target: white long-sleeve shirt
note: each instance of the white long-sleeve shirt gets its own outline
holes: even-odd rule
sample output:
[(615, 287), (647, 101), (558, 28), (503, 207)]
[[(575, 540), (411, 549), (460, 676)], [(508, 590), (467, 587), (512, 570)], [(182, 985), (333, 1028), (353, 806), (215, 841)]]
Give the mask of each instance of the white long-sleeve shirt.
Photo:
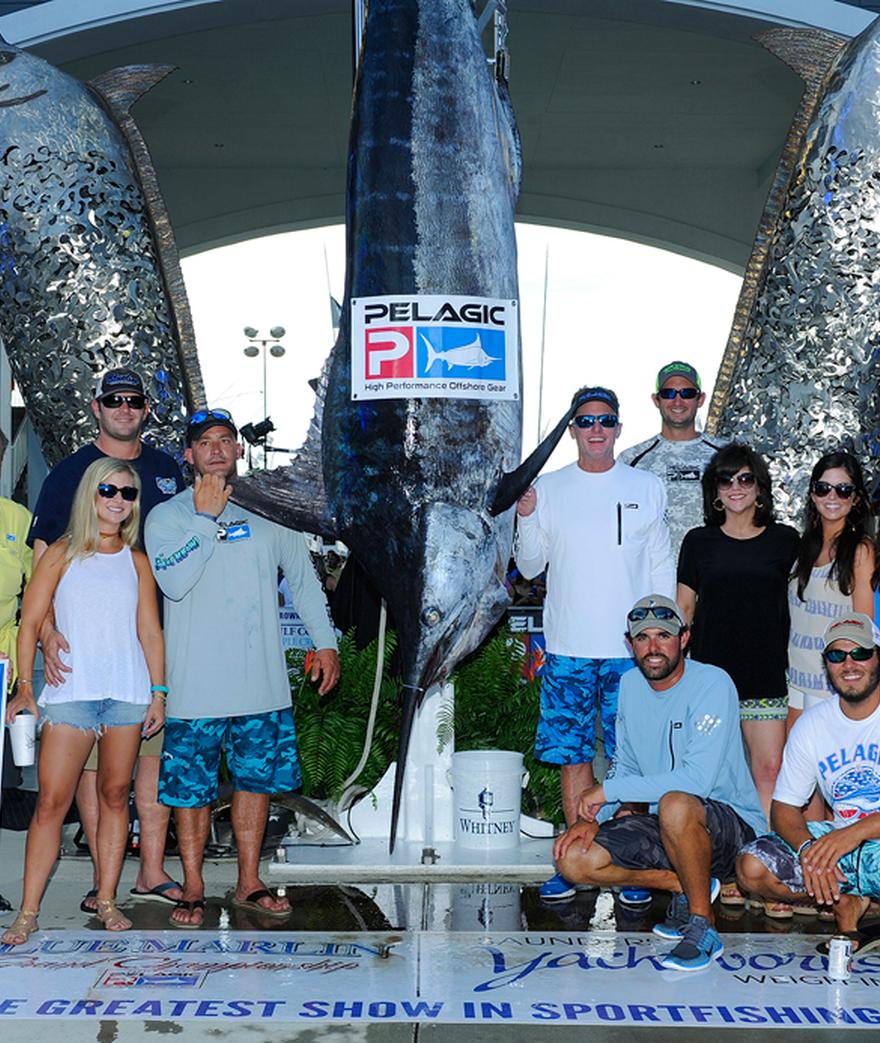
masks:
[(547, 593), (544, 610), (544, 631), (548, 653), (587, 658), (623, 658), (630, 654), (624, 638), (627, 612), (638, 599), (652, 593), (675, 596), (675, 570), (665, 518), (666, 492), (663, 484), (654, 474), (617, 463), (607, 472), (594, 473), (583, 470), (575, 463), (536, 480), (537, 506), (531, 516), (519, 518), (515, 557), (518, 569), (529, 579), (547, 567)]

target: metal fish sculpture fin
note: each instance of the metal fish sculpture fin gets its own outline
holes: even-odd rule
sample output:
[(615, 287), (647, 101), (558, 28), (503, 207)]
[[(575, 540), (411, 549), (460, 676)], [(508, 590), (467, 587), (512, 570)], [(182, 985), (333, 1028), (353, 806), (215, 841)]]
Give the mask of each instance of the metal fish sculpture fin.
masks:
[(529, 487), (541, 471), (570, 423), (576, 408), (572, 407), (565, 414), (559, 422), (520, 466), (513, 471), (503, 475), (492, 503), (487, 511), (494, 517), (509, 509)]
[(282, 525), (331, 539), (337, 539), (336, 523), (329, 508), (324, 484), (322, 458), (322, 428), (328, 373), (336, 350), (335, 346), (323, 369), (316, 394), (315, 408), (305, 443), (293, 456), (290, 465), (274, 469), (255, 472), (235, 480), (231, 498), (236, 503)]
[(806, 491), (810, 460), (843, 446), (864, 457), (876, 457), (880, 446), (880, 389), (877, 382), (880, 300), (880, 239), (877, 232), (880, 186), (880, 21), (876, 20), (842, 49), (822, 83), (781, 201), (781, 209), (766, 250), (766, 256), (729, 379), (720, 402), (718, 434), (726, 438), (748, 438), (753, 448), (769, 456), (776, 512), (787, 521), (797, 517)]
[(198, 361), (193, 323), (173, 231), (149, 151), (141, 133), (130, 113), (131, 106), (141, 97), (178, 68), (171, 65), (133, 65), (113, 69), (91, 80), (87, 84), (108, 108), (127, 142), (135, 162), (135, 168), (144, 196), (156, 243), (160, 269), (176, 327), (189, 411), (206, 405), (206, 397)]
[(766, 268), (769, 249), (783, 208), (787, 190), (802, 150), (805, 134), (815, 111), (819, 96), (830, 70), (846, 43), (845, 39), (823, 30), (779, 27), (758, 34), (754, 39), (804, 79), (805, 89), (792, 121), (773, 177), (744, 276), (727, 345), (720, 366), (705, 426), (710, 434), (716, 434), (728, 401), (736, 369), (740, 363), (744, 336)]

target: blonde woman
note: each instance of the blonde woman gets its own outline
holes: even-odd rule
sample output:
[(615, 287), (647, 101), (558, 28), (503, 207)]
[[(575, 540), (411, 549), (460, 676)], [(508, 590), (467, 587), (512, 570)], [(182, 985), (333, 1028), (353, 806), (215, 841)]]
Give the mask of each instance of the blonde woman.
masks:
[[(36, 928), (40, 903), (60, 846), (61, 827), (85, 762), (96, 739), (99, 743), (98, 788), (100, 813), (97, 838), (98, 879), (97, 914), (109, 931), (127, 930), (131, 924), (114, 902), (128, 835), (128, 791), (141, 736), (155, 734), (164, 724), (164, 643), (158, 615), (155, 585), (145, 554), (134, 548), (138, 535), (140, 479), (129, 462), (106, 457), (91, 464), (84, 474), (74, 500), (68, 532), (42, 555), (24, 597), (18, 641), (19, 690), (7, 709), (7, 722), (22, 710), (42, 717), (38, 804), (27, 837), (22, 906), (13, 924), (0, 939), (5, 944), (22, 944)], [(38, 632), (50, 606), (54, 607), (56, 623), (70, 641), (69, 671), (57, 687), (45, 686), (37, 706), (31, 686)]]

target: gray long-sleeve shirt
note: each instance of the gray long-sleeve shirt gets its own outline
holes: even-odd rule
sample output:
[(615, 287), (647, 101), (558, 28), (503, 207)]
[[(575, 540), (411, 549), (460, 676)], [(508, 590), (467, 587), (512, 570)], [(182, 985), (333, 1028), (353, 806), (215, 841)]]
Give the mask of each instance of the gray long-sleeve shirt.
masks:
[(337, 648), (324, 595), (313, 568), (302, 534), (276, 525), (230, 502), (216, 521), (196, 514), (190, 488), (151, 510), (145, 529), (146, 554), (165, 598), (166, 665), (169, 690), (167, 716), (188, 719), (264, 713), (290, 706), (290, 691), (281, 639), (277, 594), (277, 567), (284, 569), (295, 606), (317, 648)]

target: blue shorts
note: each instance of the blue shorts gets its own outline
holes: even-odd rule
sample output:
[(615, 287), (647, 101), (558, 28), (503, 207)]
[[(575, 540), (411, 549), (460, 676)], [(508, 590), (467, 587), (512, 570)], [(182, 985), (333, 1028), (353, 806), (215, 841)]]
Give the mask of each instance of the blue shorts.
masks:
[(620, 680), (624, 673), (635, 666), (633, 658), (577, 658), (548, 653), (542, 681), (540, 704), (540, 715), (535, 744), (535, 757), (544, 762), (566, 765), (592, 762), (595, 757), (597, 704), (600, 709), (606, 757), (610, 763), (616, 750), (616, 717)]
[(302, 783), (292, 708), (258, 714), (230, 717), (192, 719), (166, 718), (158, 790), (159, 803), (174, 807), (206, 807), (217, 798), (221, 750), (225, 749), (227, 765), (236, 791), (273, 794), (297, 789)]
[[(759, 837), (742, 849), (741, 854), (748, 854), (760, 861), (780, 882), (795, 894), (804, 894), (804, 880), (801, 862), (794, 850), (774, 832)], [(847, 880), (840, 885), (841, 893), (880, 898), (880, 840), (865, 840), (851, 852), (841, 857), (836, 863)], [(806, 826), (812, 836), (818, 838), (834, 829), (834, 823), (827, 821), (808, 821)]]
[(52, 725), (65, 724), (79, 729), (93, 731), (98, 739), (107, 728), (122, 727), (143, 724), (148, 708), (148, 704), (139, 704), (113, 699), (97, 699), (95, 700), (79, 700), (39, 705), (41, 726), (47, 724)]

